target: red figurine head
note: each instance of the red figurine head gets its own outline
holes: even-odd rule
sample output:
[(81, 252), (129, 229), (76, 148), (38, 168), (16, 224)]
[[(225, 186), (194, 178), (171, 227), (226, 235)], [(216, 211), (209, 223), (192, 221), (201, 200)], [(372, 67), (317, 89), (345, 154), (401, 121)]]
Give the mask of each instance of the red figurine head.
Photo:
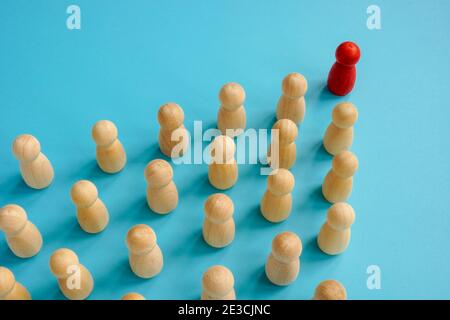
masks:
[(336, 61), (344, 65), (350, 66), (354, 65), (359, 61), (360, 57), (360, 49), (355, 43), (348, 41), (339, 45), (339, 46), (336, 51)]

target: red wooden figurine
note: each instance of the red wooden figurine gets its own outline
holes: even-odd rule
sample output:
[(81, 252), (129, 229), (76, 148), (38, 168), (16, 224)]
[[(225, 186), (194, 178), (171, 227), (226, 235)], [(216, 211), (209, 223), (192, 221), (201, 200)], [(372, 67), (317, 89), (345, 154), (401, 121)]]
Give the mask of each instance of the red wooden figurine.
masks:
[(327, 86), (329, 90), (334, 94), (340, 96), (344, 96), (352, 91), (356, 80), (356, 65), (360, 58), (360, 49), (354, 42), (345, 42), (340, 44), (336, 51), (336, 63), (332, 67), (329, 73)]

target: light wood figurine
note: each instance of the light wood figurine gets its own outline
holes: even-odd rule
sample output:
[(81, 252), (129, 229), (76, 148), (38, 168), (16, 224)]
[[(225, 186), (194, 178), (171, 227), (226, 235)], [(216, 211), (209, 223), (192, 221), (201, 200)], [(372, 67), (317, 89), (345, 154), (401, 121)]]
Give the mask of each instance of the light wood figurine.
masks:
[(203, 236), (205, 241), (212, 247), (221, 248), (227, 246), (233, 241), (235, 234), (235, 225), (233, 217), (234, 207), (232, 200), (224, 194), (217, 193), (209, 196), (204, 205), (205, 217), (203, 228)]
[(0, 300), (31, 300), (31, 296), (28, 291), (21, 283), (17, 282), (13, 273), (9, 269), (0, 266)]
[(276, 114), (278, 120), (283, 119), (289, 119), (298, 125), (304, 118), (306, 105), (304, 95), (306, 94), (308, 86), (307, 87), (307, 82), (304, 76), (298, 73), (291, 73), (285, 77), (282, 83), (282, 94), (278, 102)]
[(125, 295), (120, 299), (123, 300), (146, 300), (145, 297), (138, 293), (132, 292)]
[(158, 121), (160, 125), (159, 138), (159, 144), (161, 152), (168, 157), (175, 158), (181, 157), (187, 150), (189, 143), (189, 135), (183, 124), (184, 120), (184, 113), (182, 108), (177, 103), (167, 103), (160, 107), (158, 114)]
[(292, 193), (295, 183), (294, 175), (286, 169), (277, 169), (276, 172), (268, 176), (267, 185), (267, 189), (261, 201), (260, 208), (262, 215), (269, 221), (275, 223), (286, 220), (290, 215), (292, 207)]
[(18, 205), (10, 204), (0, 209), (0, 229), (5, 233), (8, 246), (15, 255), (22, 258), (28, 258), (36, 255), (40, 250), (43, 244), (43, 240), (40, 232), (33, 223), (30, 222), (24, 209)]
[(101, 120), (94, 125), (92, 131), (92, 137), (96, 144), (96, 158), (100, 169), (107, 173), (113, 174), (122, 170), (126, 163), (127, 159), (125, 151), (122, 144), (118, 138), (118, 132), (117, 128), (113, 122), (106, 120)]
[(348, 151), (344, 151), (333, 157), (332, 168), (326, 176), (322, 185), (322, 192), (325, 199), (331, 203), (342, 202), (347, 200), (351, 193), (353, 185), (353, 176), (358, 168), (358, 159), (354, 154)]
[(178, 193), (177, 188), (173, 180), (173, 169), (167, 161), (160, 159), (154, 159), (145, 167), (144, 175), (147, 182), (147, 203), (151, 210), (159, 214), (166, 214), (174, 210), (178, 204)]
[[(268, 155), (268, 160), (270, 165), (273, 169), (282, 168), (289, 169), (294, 166), (296, 159), (296, 146), (295, 141), (297, 137), (298, 133), (298, 129), (296, 125), (292, 120), (286, 119), (281, 119), (276, 122), (272, 128), (272, 139), (271, 144), (269, 148)], [(273, 131), (274, 130), (279, 133), (274, 135)], [(276, 153), (278, 153), (278, 157), (276, 157)]]
[(77, 208), (77, 218), (81, 228), (86, 232), (91, 233), (98, 233), (104, 230), (108, 224), (109, 220), (109, 214), (107, 209), (102, 201), (98, 196), (98, 191), (95, 185), (91, 182), (87, 180), (80, 180), (74, 184), (71, 190), (71, 197), (73, 202)]
[(333, 110), (332, 115), (332, 122), (328, 127), (324, 135), (323, 144), (328, 153), (335, 155), (350, 148), (353, 141), (353, 126), (356, 122), (358, 117), (358, 112), (356, 108), (353, 104), (346, 102), (338, 104)]
[(232, 137), (242, 134), (246, 126), (246, 113), (243, 105), (244, 103), (246, 94), (242, 86), (237, 83), (226, 83), (221, 89), (219, 93), (219, 99), (221, 103), (221, 106), (218, 112), (217, 124), (219, 129), (223, 134)]
[(94, 281), (90, 272), (84, 265), (80, 264), (78, 257), (71, 249), (62, 248), (55, 251), (50, 258), (50, 269), (54, 276), (57, 278), (59, 287), (65, 297), (70, 300), (84, 300), (90, 295), (94, 287)]
[(235, 300), (236, 298), (234, 287), (234, 277), (231, 271), (227, 268), (220, 265), (216, 265), (211, 267), (203, 274), (202, 281), (202, 289), (201, 300)]
[(152, 228), (144, 224), (139, 224), (131, 228), (128, 232), (126, 238), (126, 243), (129, 250), (129, 263), (132, 271), (138, 276), (146, 279), (151, 278), (159, 274), (163, 267), (163, 255), (157, 243), (157, 238), (155, 233)]
[(335, 280), (324, 280), (316, 287), (314, 295), (313, 300), (347, 300), (347, 295), (345, 287), (339, 282)]
[(208, 168), (208, 177), (211, 185), (218, 189), (223, 190), (229, 189), (237, 182), (238, 176), (238, 167), (234, 156), (236, 149), (233, 139), (224, 135), (220, 135), (215, 138), (211, 144), (211, 162)]
[(351, 230), (350, 228), (354, 221), (355, 215), (353, 208), (348, 203), (335, 203), (329, 209), (327, 215), (327, 219), (320, 231), (317, 240), (319, 248), (324, 252), (330, 255), (334, 255), (339, 254), (345, 251), (349, 244), (351, 236)]
[(20, 171), (23, 179), (28, 186), (34, 189), (42, 189), (48, 187), (54, 179), (54, 171), (50, 162), (47, 158), (41, 151), (41, 147), (39, 142), (33, 135), (24, 134), (19, 136), (14, 140), (13, 147), (13, 153), (20, 163)]
[(273, 239), (272, 246), (272, 250), (267, 260), (265, 267), (265, 271), (268, 278), (274, 284), (281, 286), (288, 285), (294, 281), (295, 281), (298, 276), (300, 268), (300, 262), (299, 258), (302, 251), (302, 244), (300, 238), (295, 233), (289, 232), (282, 232)]

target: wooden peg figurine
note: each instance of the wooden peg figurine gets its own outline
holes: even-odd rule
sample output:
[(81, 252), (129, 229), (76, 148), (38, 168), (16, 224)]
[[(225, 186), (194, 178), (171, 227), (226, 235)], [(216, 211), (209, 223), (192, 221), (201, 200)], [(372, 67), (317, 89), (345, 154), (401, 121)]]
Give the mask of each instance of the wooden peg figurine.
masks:
[(203, 228), (203, 236), (205, 241), (212, 247), (221, 248), (226, 246), (233, 241), (235, 234), (235, 225), (233, 217), (234, 207), (232, 200), (224, 194), (217, 193), (209, 196), (204, 205), (205, 217)]
[(302, 244), (300, 238), (295, 233), (289, 232), (282, 232), (273, 239), (272, 246), (272, 250), (267, 260), (265, 267), (265, 271), (268, 278), (274, 284), (281, 286), (288, 285), (294, 281), (295, 281), (299, 273), (300, 267), (300, 262), (299, 258), (302, 251)]
[(145, 297), (138, 293), (137, 293), (132, 292), (125, 295), (120, 299), (122, 300), (146, 300)]
[(221, 105), (218, 114), (217, 124), (219, 129), (223, 134), (232, 137), (242, 134), (246, 126), (246, 113), (243, 105), (244, 103), (246, 94), (242, 86), (237, 83), (227, 83), (220, 89), (219, 98)]
[(354, 221), (355, 215), (353, 208), (349, 204), (340, 202), (332, 205), (329, 209), (327, 215), (327, 219), (320, 231), (317, 239), (319, 248), (324, 252), (330, 255), (336, 255), (345, 251), (349, 244), (351, 235), (351, 230), (350, 228)]
[(95, 124), (92, 130), (92, 136), (97, 146), (96, 149), (96, 157), (98, 165), (104, 172), (112, 174), (120, 171), (124, 168), (127, 159), (125, 151), (122, 144), (118, 138), (118, 132), (117, 128), (113, 122), (106, 120), (101, 120)]
[(70, 300), (85, 300), (90, 294), (94, 287), (94, 281), (90, 272), (84, 265), (80, 264), (77, 254), (70, 249), (62, 248), (55, 251), (50, 258), (50, 269), (54, 276), (57, 278), (59, 287), (65, 297)]
[(189, 135), (183, 124), (184, 120), (184, 113), (182, 108), (177, 103), (167, 103), (160, 107), (158, 114), (158, 121), (160, 125), (159, 138), (159, 143), (161, 152), (168, 157), (175, 158), (181, 157), (187, 150), (189, 143)]
[(166, 214), (174, 210), (178, 204), (178, 192), (175, 184), (173, 181), (173, 169), (167, 161), (159, 159), (157, 159), (150, 162), (145, 168), (144, 175), (147, 182), (147, 203), (151, 210), (159, 214)]
[[(296, 158), (296, 146), (295, 141), (297, 137), (298, 133), (298, 129), (296, 125), (292, 120), (286, 119), (281, 119), (276, 122), (272, 128), (272, 130), (277, 130), (278, 135), (272, 133), (272, 140), (270, 148), (269, 146), (268, 158), (270, 166), (274, 169), (281, 168), (290, 169), (295, 164)], [(278, 157), (276, 157), (275, 149), (278, 153)]]
[(218, 189), (223, 190), (229, 189), (237, 182), (238, 176), (238, 167), (234, 156), (236, 149), (233, 139), (224, 135), (216, 137), (211, 144), (211, 162), (208, 168), (208, 177), (211, 185)]
[(335, 155), (350, 148), (353, 141), (353, 126), (357, 120), (358, 116), (358, 112), (356, 108), (353, 104), (346, 102), (338, 104), (333, 110), (332, 115), (332, 121), (325, 133), (323, 144), (328, 153)]
[(13, 153), (20, 163), (20, 171), (24, 181), (30, 187), (34, 189), (42, 189), (48, 187), (54, 179), (54, 171), (50, 162), (47, 158), (41, 151), (41, 147), (39, 141), (32, 135), (25, 134), (17, 137), (13, 144)]
[(227, 268), (220, 265), (216, 265), (211, 267), (203, 274), (202, 283), (202, 291), (201, 300), (236, 300), (236, 297), (234, 287), (234, 278), (232, 272)]
[(144, 224), (140, 224), (133, 227), (128, 231), (126, 239), (127, 246), (129, 250), (129, 263), (132, 270), (138, 277), (149, 279), (159, 274), (163, 267), (163, 255), (157, 243), (157, 238), (152, 228)]
[(31, 296), (25, 287), (21, 283), (17, 282), (13, 273), (8, 269), (4, 267), (0, 267), (0, 300), (31, 300)]
[(71, 190), (71, 197), (73, 202), (77, 208), (77, 218), (81, 228), (88, 233), (98, 233), (104, 230), (108, 224), (109, 220), (109, 213), (103, 202), (98, 198), (98, 191), (95, 185), (91, 182), (87, 180), (80, 180), (74, 184)]
[(307, 82), (304, 76), (298, 73), (291, 73), (285, 77), (282, 83), (282, 94), (278, 102), (276, 114), (278, 120), (283, 119), (289, 119), (298, 125), (299, 123), (303, 121), (305, 113), (305, 107), (306, 105), (304, 96), (307, 91)]
[(267, 189), (261, 201), (260, 207), (262, 215), (269, 221), (275, 223), (283, 221), (289, 217), (292, 207), (292, 197), (291, 193), (295, 184), (294, 175), (286, 169), (278, 169), (276, 172), (268, 176), (267, 185)]
[(353, 176), (358, 168), (358, 159), (354, 154), (348, 151), (343, 151), (334, 157), (332, 163), (332, 168), (325, 177), (322, 187), (322, 192), (325, 199), (331, 203), (342, 202), (347, 200), (351, 193), (353, 184)]
[(324, 280), (316, 287), (314, 295), (313, 300), (347, 300), (347, 295), (345, 287), (339, 282), (335, 280)]
[(356, 43), (347, 41), (339, 45), (335, 53), (336, 61), (333, 65), (328, 75), (327, 86), (330, 92), (339, 96), (344, 96), (348, 94), (353, 90), (356, 80), (356, 65), (360, 59), (361, 53), (360, 49)]
[(5, 233), (8, 246), (15, 255), (22, 258), (28, 258), (36, 255), (40, 251), (43, 242), (41, 234), (34, 224), (30, 222), (24, 209), (18, 205), (10, 204), (0, 209), (0, 229)]

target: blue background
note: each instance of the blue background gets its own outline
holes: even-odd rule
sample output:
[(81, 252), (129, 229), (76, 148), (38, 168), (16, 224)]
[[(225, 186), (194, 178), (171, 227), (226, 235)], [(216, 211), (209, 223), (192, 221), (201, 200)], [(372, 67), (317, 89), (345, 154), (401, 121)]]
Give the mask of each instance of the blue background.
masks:
[[(14, 256), (0, 236), (0, 264), (10, 268), (36, 299), (63, 299), (48, 266), (49, 255), (57, 248), (68, 247), (76, 251), (81, 261), (93, 274), (96, 283), (91, 299), (117, 299), (129, 291), (138, 291), (150, 299), (199, 299), (201, 274), (212, 264), (224, 264), (234, 272), (237, 297), (243, 299), (309, 299), (320, 280), (332, 278), (342, 281), (351, 299), (450, 298), (450, 249), (450, 187), (449, 111), (450, 59), (450, 1), (417, 1), (350, 0), (340, 1), (196, 1), (131, 1), (79, 0), (74, 3), (81, 7), (82, 29), (70, 31), (66, 27), (66, 9), (73, 1), (45, 1), (1, 0), (0, 8), (0, 204), (17, 203), (26, 209), (30, 219), (42, 231), (45, 245), (36, 257), (24, 260)], [(294, 71), (304, 74), (309, 82), (306, 116), (297, 140), (298, 156), (293, 172), (296, 178), (292, 215), (284, 223), (273, 225), (263, 219), (259, 212), (259, 202), (266, 188), (266, 177), (259, 175), (259, 165), (240, 165), (238, 185), (226, 192), (235, 202), (236, 239), (229, 247), (219, 250), (208, 247), (202, 240), (203, 202), (215, 190), (207, 183), (207, 165), (173, 166), (180, 196), (179, 208), (167, 216), (159, 216), (148, 209), (145, 198), (144, 166), (152, 159), (161, 157), (157, 143), (158, 125), (156, 115), (159, 105), (174, 100), (184, 108), (186, 128), (193, 130), (193, 120), (204, 120), (204, 128), (214, 127), (218, 108), (218, 91), (225, 82), (235, 81), (243, 85), (247, 94), (246, 106), (249, 128), (271, 128), (283, 76)], [(320, 186), (331, 164), (331, 157), (323, 151), (321, 143), (333, 106), (344, 99), (353, 102), (360, 108), (353, 149), (361, 161), (350, 202), (356, 212), (351, 244), (344, 254), (331, 258), (319, 251), (315, 240), (329, 206), (321, 197)], [(273, 236), (284, 230), (295, 231), (301, 238), (304, 246), (299, 279), (289, 287), (277, 287), (267, 281), (263, 271)], [(125, 234), (136, 223), (147, 223), (156, 231), (165, 259), (164, 271), (154, 279), (143, 280), (133, 275), (128, 266)], [(11, 147), (13, 139), (20, 133), (31, 133), (40, 140), (43, 151), (53, 163), (57, 178), (47, 190), (31, 190), (23, 183)], [(91, 179), (95, 184), (112, 217), (108, 228), (99, 235), (87, 235), (79, 227), (69, 193), (72, 184), (79, 179)], [(109, 119), (116, 123), (128, 156), (128, 164), (120, 174), (108, 175), (98, 169), (95, 160), (95, 146), (90, 135), (92, 125), (99, 119)], [(345, 99), (328, 94), (325, 84), (337, 45), (344, 40), (357, 41), (362, 51), (355, 90)], [(381, 6), (382, 29), (370, 31), (366, 26), (366, 9), (371, 3)], [(381, 267), (381, 290), (368, 290), (366, 269), (370, 264)]]

